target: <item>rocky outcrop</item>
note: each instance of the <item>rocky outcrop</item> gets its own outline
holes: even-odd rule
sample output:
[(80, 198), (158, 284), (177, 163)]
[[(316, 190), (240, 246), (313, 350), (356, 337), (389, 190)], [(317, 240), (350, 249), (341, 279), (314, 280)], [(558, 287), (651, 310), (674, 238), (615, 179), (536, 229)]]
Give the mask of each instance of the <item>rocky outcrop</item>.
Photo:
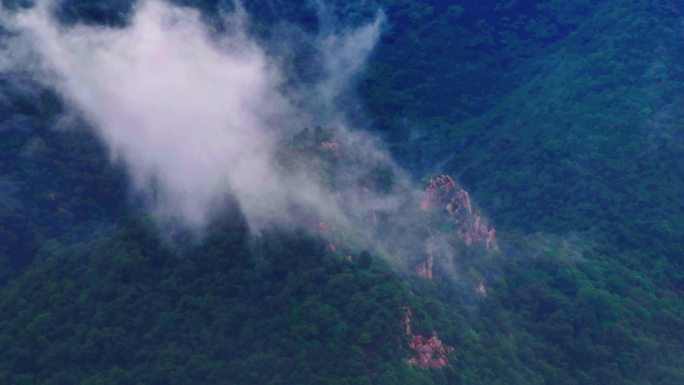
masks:
[(423, 194), (420, 204), (422, 211), (443, 210), (459, 224), (458, 234), (464, 241), (466, 245), (470, 246), (479, 243), (484, 244), (487, 249), (496, 248), (495, 235), (495, 228), (488, 226), (486, 221), (479, 212), (473, 209), (468, 192), (461, 188), (451, 176), (447, 175), (441, 175), (430, 180)]
[(416, 268), (416, 273), (422, 278), (430, 280), (433, 278), (434, 248), (433, 244), (433, 240), (432, 235), (426, 242), (426, 257), (424, 261), (419, 264)]
[(467, 213), (472, 213), (472, 209), (469, 194), (464, 190), (462, 189), (456, 192), (452, 200), (446, 205), (446, 209), (448, 213), (452, 216), (458, 215), (458, 214), (462, 209)]
[(486, 297), (487, 295), (487, 289), (484, 283), (485, 282), (479, 281), (475, 289), (476, 293), (482, 297)]
[(441, 175), (430, 180), (427, 187), (424, 190), (420, 205), (422, 210), (426, 210), (444, 207), (449, 204), (459, 190), (458, 185), (452, 177), (447, 175)]
[(451, 176), (447, 175), (441, 175), (430, 180), (423, 194), (421, 201), (421, 208), (425, 211), (433, 209), (445, 209), (448, 214), (452, 216), (457, 216), (465, 214), (469, 215), (472, 214), (472, 207), (468, 192), (461, 188)]
[(412, 335), (412, 319), (413, 315), (411, 309), (407, 307), (404, 307), (403, 310), (402, 324), (404, 325), (405, 329), (405, 334), (408, 335)]
[(324, 141), (320, 142), (318, 146), (320, 150), (329, 154), (330, 154), (336, 158), (338, 158), (342, 156), (342, 154), (341, 147), (339, 142), (335, 140), (326, 140), (328, 141)]
[(327, 240), (326, 251), (334, 253), (338, 251), (338, 241), (335, 235), (334, 227), (327, 222), (321, 220), (313, 216), (312, 216), (304, 220), (305, 226), (306, 229), (311, 232), (322, 236)]
[(474, 212), (469, 220), (463, 221), (459, 230), (459, 234), (463, 239), (466, 245), (470, 246), (478, 242), (484, 243), (487, 249), (495, 248), (495, 234), (496, 230), (492, 227), (490, 228), (478, 212)]
[(446, 367), (449, 363), (448, 357), (453, 349), (443, 344), (439, 338), (435, 335), (428, 339), (418, 335), (413, 337), (413, 339), (409, 345), (409, 347), (417, 353), (417, 357), (413, 357), (408, 360), (409, 365), (418, 366), (424, 368), (440, 369)]
[(412, 312), (410, 308), (404, 308), (403, 323), (405, 327), (405, 334), (411, 337), (408, 347), (414, 351), (414, 357), (409, 358), (406, 362), (411, 365), (427, 369), (440, 369), (449, 365), (449, 358), (454, 349), (446, 345), (434, 334), (431, 338), (426, 338), (413, 332), (411, 327), (412, 319)]
[(376, 211), (374, 210), (370, 210), (366, 215), (365, 217), (367, 225), (371, 228), (375, 228), (377, 227), (379, 223), (379, 219)]

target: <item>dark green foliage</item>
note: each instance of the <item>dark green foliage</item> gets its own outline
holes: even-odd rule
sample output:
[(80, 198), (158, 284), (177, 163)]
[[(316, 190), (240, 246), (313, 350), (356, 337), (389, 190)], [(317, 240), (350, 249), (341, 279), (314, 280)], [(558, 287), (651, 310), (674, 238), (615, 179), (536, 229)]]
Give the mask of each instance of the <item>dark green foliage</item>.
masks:
[(57, 244), (46, 246), (31, 269), (5, 291), (0, 306), (4, 310), (0, 316), (0, 377), (4, 383), (19, 383), (21, 378), (30, 378), (33, 383), (74, 383), (108, 381), (119, 384), (137, 383), (156, 384), (222, 383), (344, 384), (371, 383), (381, 369), (385, 377), (403, 373), (402, 383), (409, 384), (413, 371), (407, 371), (401, 360), (407, 354), (401, 343), (400, 309), (407, 295), (405, 288), (384, 264), (353, 263), (324, 255), (325, 243), (299, 234), (276, 230), (251, 241), (238, 219), (233, 225), (215, 228), (201, 246), (193, 246), (179, 259), (144, 223), (132, 222), (114, 236), (90, 243), (67, 247)]
[[(682, 79), (682, 2), (616, 1), (582, 2), (460, 2), (453, 16), (446, 12), (447, 3), (387, 2), (388, 19), (395, 21), (374, 59), (362, 90), (379, 129), (389, 139), (398, 158), (418, 174), (436, 167), (457, 176), (497, 225), (503, 248), (504, 261), (489, 267), (475, 266), (475, 270), (496, 284), (488, 297), (501, 296), (501, 305), (487, 316), (512, 315), (507, 324), (519, 329), (517, 356), (538, 378), (550, 383), (681, 383), (684, 339), (675, 330), (684, 322), (682, 246), (684, 207), (681, 203), (684, 187), (681, 97), (678, 93)], [(531, 243), (523, 240), (526, 233), (539, 233)], [(575, 245), (561, 253), (554, 244)]]
[(89, 133), (75, 125), (68, 128), (60, 128), (56, 113), (62, 109), (55, 96), (31, 84), (2, 82), (0, 89), (2, 97), (0, 105), (0, 266), (6, 266), (0, 273), (0, 287), (9, 275), (29, 264), (40, 247), (46, 240), (58, 237), (79, 241), (108, 231), (129, 209), (125, 201), (125, 182), (120, 172), (107, 165), (106, 155)]

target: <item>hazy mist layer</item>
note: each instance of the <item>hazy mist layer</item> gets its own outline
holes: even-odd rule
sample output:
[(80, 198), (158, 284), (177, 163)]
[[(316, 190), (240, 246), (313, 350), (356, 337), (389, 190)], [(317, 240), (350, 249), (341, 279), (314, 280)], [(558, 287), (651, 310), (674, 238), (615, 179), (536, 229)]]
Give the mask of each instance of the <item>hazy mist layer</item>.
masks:
[[(334, 204), (316, 182), (297, 175), (282, 175), (273, 158), (277, 144), (305, 126), (316, 122), (316, 116), (293, 106), (291, 95), (284, 95), (284, 75), (276, 64), (282, 62), (267, 56), (264, 49), (245, 33), (246, 17), (239, 10), (225, 20), (231, 32), (222, 36), (212, 36), (196, 11), (153, 0), (138, 3), (130, 24), (123, 29), (79, 25), (68, 28), (60, 25), (51, 14), (51, 2), (41, 2), (34, 8), (16, 15), (4, 14), (4, 21), (18, 36), (10, 47), (15, 47), (14, 58), (40, 57), (39, 65), (30, 65), (40, 82), (58, 91), (94, 128), (111, 152), (113, 159), (125, 163), (136, 189), (142, 192), (155, 216), (162, 221), (178, 221), (193, 229), (202, 228), (218, 212), (228, 194), (235, 197), (252, 225), (282, 218), (291, 203), (306, 204), (335, 216)], [(315, 41), (324, 59), (322, 65), (328, 77), (294, 97), (314, 99), (325, 108), (362, 68), (378, 37), (381, 20), (380, 16), (375, 23), (344, 34), (320, 36)], [(15, 51), (28, 48), (31, 54), (22, 55)], [(326, 111), (328, 121), (336, 112)], [(13, 64), (24, 66), (28, 65), (18, 60)]]

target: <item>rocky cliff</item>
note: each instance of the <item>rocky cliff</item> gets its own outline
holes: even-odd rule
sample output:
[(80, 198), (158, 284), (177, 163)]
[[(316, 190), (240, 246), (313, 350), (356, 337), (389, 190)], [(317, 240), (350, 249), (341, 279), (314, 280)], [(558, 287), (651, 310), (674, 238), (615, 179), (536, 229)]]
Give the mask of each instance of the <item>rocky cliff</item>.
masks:
[[(487, 250), (496, 250), (495, 230), (481, 213), (475, 209), (468, 192), (449, 175), (440, 175), (430, 180), (424, 190), (417, 194), (408, 179), (395, 178), (391, 167), (381, 159), (368, 158), (358, 144), (335, 138), (334, 131), (318, 128), (314, 130), (303, 130), (283, 158), (283, 164), (293, 168), (308, 170), (309, 174), (321, 178), (321, 184), (330, 188), (334, 203), (346, 217), (340, 223), (339, 218), (322, 218), (313, 213), (306, 221), (308, 229), (323, 236), (328, 242), (328, 250), (345, 255), (354, 251), (345, 249), (347, 241), (356, 242), (363, 238), (364, 247), (373, 248), (375, 244), (407, 261), (416, 274), (424, 279), (433, 279), (433, 268), (443, 260), (454, 256), (454, 240), (458, 240), (466, 247), (481, 247)], [(342, 190), (346, 194), (336, 194)]]
[[(444, 213), (457, 228), (456, 234), (467, 246), (482, 245), (488, 250), (493, 250), (497, 249), (495, 236), (496, 230), (490, 226), (480, 212), (474, 209), (467, 191), (460, 187), (456, 181), (449, 175), (440, 175), (430, 180), (421, 197), (420, 208), (424, 213)], [(415, 267), (416, 272), (421, 278), (432, 279), (432, 269), (437, 251), (434, 245), (434, 239), (432, 235), (426, 242), (425, 251), (425, 259)]]
[(458, 234), (468, 246), (478, 243), (483, 243), (487, 249), (495, 248), (495, 229), (489, 226), (479, 211), (473, 209), (472, 205), (468, 192), (461, 188), (451, 176), (447, 175), (441, 175), (430, 180), (423, 194), (420, 204), (422, 211), (444, 210), (459, 226)]
[(421, 278), (428, 279), (432, 279), (433, 277), (434, 251), (433, 241), (434, 242), (432, 235), (426, 242), (426, 247), (425, 245), (426, 252), (426, 256), (424, 260), (416, 267), (416, 272)]
[(449, 358), (454, 348), (446, 345), (439, 339), (435, 333), (429, 338), (427, 338), (413, 332), (411, 324), (413, 315), (410, 308), (404, 308), (403, 323), (405, 328), (405, 332), (410, 338), (408, 346), (414, 352), (414, 356), (405, 361), (411, 365), (427, 369), (440, 369), (449, 365)]

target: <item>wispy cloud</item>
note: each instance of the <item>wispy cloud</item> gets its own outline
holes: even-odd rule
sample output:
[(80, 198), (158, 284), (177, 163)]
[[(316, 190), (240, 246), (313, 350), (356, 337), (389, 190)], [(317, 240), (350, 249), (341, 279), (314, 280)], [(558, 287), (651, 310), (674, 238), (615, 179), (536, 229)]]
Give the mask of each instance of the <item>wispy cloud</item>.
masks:
[[(83, 25), (63, 26), (55, 19), (49, 2), (41, 2), (33, 9), (1, 15), (3, 23), (14, 35), (6, 41), (5, 52), (12, 55), (3, 71), (13, 66), (29, 72), (37, 81), (61, 94), (67, 105), (82, 115), (109, 150), (114, 161), (125, 165), (135, 190), (144, 198), (161, 227), (171, 224), (199, 233), (224, 210), (227, 201), (236, 201), (252, 229), (275, 224), (305, 226), (331, 237), (331, 243), (362, 246), (409, 263), (409, 268), (425, 254), (428, 241), (431, 253), (448, 260), (453, 256), (455, 231), (445, 240), (431, 232), (435, 221), (419, 207), (420, 192), (372, 135), (348, 126), (343, 95), (349, 95), (378, 41), (385, 19), (381, 12), (367, 24), (354, 28), (325, 25), (317, 35), (302, 37), (315, 50), (319, 76), (315, 80), (297, 81), (295, 64), (285, 56), (273, 57), (285, 51), (250, 37), (248, 15), (239, 9), (225, 16), (226, 32), (219, 34), (208, 29), (195, 10), (174, 6), (160, 0), (143, 0), (135, 6), (131, 21), (123, 27)], [(324, 137), (318, 137), (302, 150), (293, 145), (302, 136), (318, 134), (302, 129), (324, 125)]]
[[(32, 69), (40, 81), (56, 90), (88, 120), (111, 152), (112, 158), (125, 164), (136, 188), (146, 197), (155, 216), (162, 221), (179, 221), (192, 228), (202, 228), (220, 208), (227, 194), (234, 196), (252, 224), (279, 217), (293, 201), (331, 208), (325, 192), (313, 181), (282, 174), (273, 157), (278, 143), (317, 118), (308, 111), (299, 110), (283, 92), (285, 75), (260, 45), (246, 34), (246, 15), (240, 11), (227, 17), (230, 33), (220, 36), (211, 35), (195, 10), (176, 7), (162, 1), (150, 0), (138, 4), (130, 24), (123, 28), (78, 25), (70, 27), (61, 26), (51, 14), (51, 2), (42, 2), (28, 11), (4, 16), (5, 24), (19, 36), (9, 43), (14, 47), (28, 47), (41, 59)], [(381, 20), (342, 35), (323, 36), (319, 42), (328, 76), (314, 87), (318, 99), (329, 106), (334, 98), (363, 67), (367, 56), (377, 41)], [(13, 49), (15, 64), (25, 65), (26, 51), (21, 56)]]

